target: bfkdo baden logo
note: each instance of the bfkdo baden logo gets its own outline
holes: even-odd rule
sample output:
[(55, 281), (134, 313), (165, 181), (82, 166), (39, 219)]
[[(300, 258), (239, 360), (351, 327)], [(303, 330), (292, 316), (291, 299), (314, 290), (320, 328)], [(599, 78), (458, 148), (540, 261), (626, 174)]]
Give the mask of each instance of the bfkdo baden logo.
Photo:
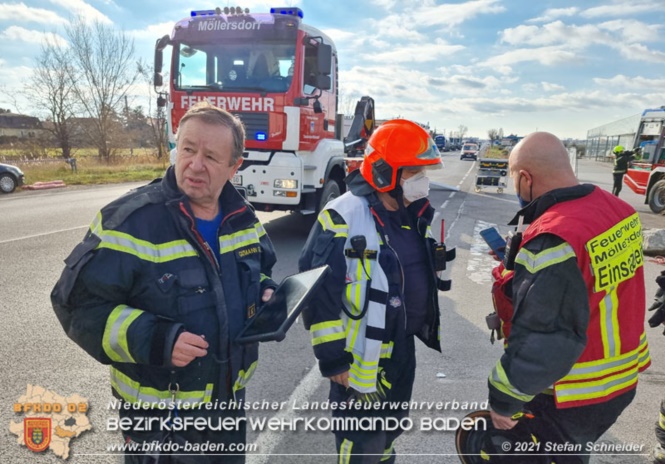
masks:
[(24, 418), (24, 440), (27, 447), (34, 452), (41, 452), (47, 449), (51, 441), (51, 418)]
[(27, 385), (26, 394), (21, 396), (13, 405), (14, 414), (23, 414), (23, 420), (11, 421), (9, 427), (10, 431), (17, 436), (17, 444), (24, 446), (35, 453), (44, 452), (50, 449), (54, 454), (64, 459), (69, 458), (71, 441), (92, 428), (87, 416), (89, 406), (87, 399), (77, 394), (66, 397), (39, 386)]

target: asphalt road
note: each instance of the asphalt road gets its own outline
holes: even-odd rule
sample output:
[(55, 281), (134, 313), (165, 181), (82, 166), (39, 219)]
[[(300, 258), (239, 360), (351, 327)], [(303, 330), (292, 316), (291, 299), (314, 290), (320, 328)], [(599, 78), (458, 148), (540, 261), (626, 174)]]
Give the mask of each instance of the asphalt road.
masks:
[[(106, 454), (107, 446), (120, 442), (119, 433), (106, 430), (108, 420), (116, 415), (108, 407), (111, 397), (107, 367), (97, 363), (66, 337), (50, 306), (49, 294), (62, 269), (64, 259), (80, 239), (99, 208), (138, 184), (125, 184), (87, 188), (26, 192), (0, 196), (0, 299), (4, 324), (0, 325), (0, 367), (2, 374), (0, 393), (0, 462), (60, 462), (51, 451), (37, 456), (17, 443), (17, 437), (9, 432), (9, 422), (21, 422), (23, 415), (13, 413), (13, 405), (26, 391), (27, 385), (39, 385), (66, 397), (77, 393), (88, 399), (90, 406), (88, 416), (94, 428), (72, 441), (70, 463), (118, 463), (118, 456)], [(418, 366), (413, 398), (419, 402), (444, 402), (442, 410), (423, 407), (412, 411), (413, 429), (398, 440), (396, 448), (402, 462), (427, 463), (455, 463), (453, 430), (424, 430), (424, 424), (435, 419), (440, 426), (452, 424), (486, 399), (486, 377), (503, 350), (499, 344), (492, 345), (483, 318), (491, 311), (490, 270), (494, 264), (478, 231), (493, 224), (506, 233), (506, 223), (519, 207), (511, 184), (500, 194), (487, 187), (477, 194), (472, 190), (478, 162), (460, 161), (458, 153), (445, 153), (445, 170), (430, 172), (432, 180), (460, 190), (433, 189), (429, 197), (439, 213), (433, 228), (436, 236), (440, 235), (440, 220), (444, 218), (447, 243), (457, 247), (458, 254), (453, 270), (453, 291), (441, 294), (443, 353), (438, 353), (418, 345)], [(327, 396), (327, 386), (318, 373), (306, 330), (297, 323), (283, 342), (262, 344), (259, 366), (248, 388), (248, 399), (286, 402), (282, 408), (248, 412), (253, 417), (267, 416), (279, 419), (287, 427), (298, 418), (327, 418), (328, 411), (304, 410), (308, 402), (323, 401)], [(665, 382), (665, 339), (659, 330), (648, 329), (653, 365), (641, 378), (636, 399), (601, 441), (629, 445), (647, 454), (655, 443), (653, 431)], [(299, 430), (250, 431), (249, 442), (256, 444), (257, 452), (249, 457), (248, 463), (335, 463), (332, 433)], [(260, 213), (279, 255), (274, 275), (278, 280), (297, 271), (298, 257), (314, 218), (294, 214)], [(610, 165), (581, 159), (578, 166), (580, 181), (595, 183), (610, 191), (612, 179)], [(651, 214), (642, 199), (625, 188), (621, 196), (639, 211), (644, 227), (664, 228), (664, 217)], [(592, 463), (647, 463), (647, 456), (598, 454)], [(664, 268), (648, 259), (645, 264), (648, 300), (655, 292), (654, 276)]]

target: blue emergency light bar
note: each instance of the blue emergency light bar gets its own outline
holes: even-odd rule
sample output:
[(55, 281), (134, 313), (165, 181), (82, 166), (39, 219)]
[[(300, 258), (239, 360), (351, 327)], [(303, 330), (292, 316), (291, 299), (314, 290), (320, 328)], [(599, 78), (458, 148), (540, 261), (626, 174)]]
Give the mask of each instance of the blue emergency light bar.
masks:
[(206, 16), (213, 16), (216, 14), (215, 10), (197, 10), (195, 11), (191, 11), (191, 17)]
[(267, 139), (267, 134), (264, 132), (256, 132), (255, 135), (255, 140), (260, 141), (266, 141)]
[(277, 14), (295, 16), (299, 17), (303, 20), (303, 12), (300, 8), (286, 7), (280, 7), (278, 8), (271, 8), (270, 11), (271, 14)]

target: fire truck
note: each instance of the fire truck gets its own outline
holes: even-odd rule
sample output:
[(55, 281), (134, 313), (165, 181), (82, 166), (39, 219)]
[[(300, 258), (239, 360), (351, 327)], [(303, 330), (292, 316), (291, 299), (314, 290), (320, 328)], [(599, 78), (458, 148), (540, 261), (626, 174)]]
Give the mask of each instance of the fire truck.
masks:
[[(321, 31), (303, 23), (303, 10), (293, 7), (271, 8), (269, 13), (253, 13), (239, 7), (221, 9), (192, 11), (191, 16), (178, 22), (171, 33), (157, 40), (155, 49), (154, 84), (160, 95), (157, 104), (167, 108), (167, 127), (170, 143), (175, 147), (175, 135), (180, 120), (187, 110), (198, 101), (205, 100), (238, 116), (244, 123), (246, 134), (243, 164), (232, 182), (259, 211), (287, 210), (310, 214), (317, 212), (329, 201), (345, 191), (344, 178), (347, 172), (344, 155), (359, 148), (372, 132), (374, 117), (373, 99), (363, 96), (367, 108), (358, 110), (366, 120), (352, 126), (352, 132), (342, 141), (343, 116), (337, 114), (338, 96), (338, 58), (335, 46), (331, 39)], [(169, 75), (164, 72), (164, 50), (171, 46)]]
[(633, 148), (642, 150), (642, 161), (633, 162), (624, 178), (624, 183), (630, 187), (634, 192), (645, 196), (645, 202), (655, 214), (665, 212), (665, 106), (657, 109), (647, 109), (643, 111), (635, 137)]

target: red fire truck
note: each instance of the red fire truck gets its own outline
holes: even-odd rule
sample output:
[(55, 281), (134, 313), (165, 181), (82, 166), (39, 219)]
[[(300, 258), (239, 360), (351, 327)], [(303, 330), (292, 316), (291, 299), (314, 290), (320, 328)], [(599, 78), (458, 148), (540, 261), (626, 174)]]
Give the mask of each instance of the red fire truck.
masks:
[[(246, 131), (244, 161), (233, 182), (259, 210), (292, 210), (306, 214), (316, 212), (328, 201), (345, 191), (343, 180), (347, 172), (344, 160), (345, 153), (356, 148), (372, 131), (349, 135), (347, 147), (342, 140), (342, 116), (337, 114), (338, 80), (338, 57), (333, 41), (321, 31), (303, 23), (303, 11), (296, 7), (271, 8), (269, 13), (253, 13), (239, 7), (191, 12), (191, 16), (178, 22), (171, 33), (156, 42), (154, 85), (160, 92), (159, 104), (167, 106), (169, 138), (173, 148), (178, 124), (187, 109), (200, 100), (206, 100), (235, 114), (243, 121)], [(162, 70), (164, 61), (163, 52), (168, 45), (172, 48), (168, 77)], [(373, 124), (373, 99), (371, 120)]]
[(655, 214), (665, 212), (665, 106), (657, 109), (647, 109), (643, 111), (635, 137), (634, 148), (640, 148), (642, 152), (642, 160), (633, 163), (624, 177), (624, 183), (630, 187), (635, 193), (645, 195), (645, 202)]

